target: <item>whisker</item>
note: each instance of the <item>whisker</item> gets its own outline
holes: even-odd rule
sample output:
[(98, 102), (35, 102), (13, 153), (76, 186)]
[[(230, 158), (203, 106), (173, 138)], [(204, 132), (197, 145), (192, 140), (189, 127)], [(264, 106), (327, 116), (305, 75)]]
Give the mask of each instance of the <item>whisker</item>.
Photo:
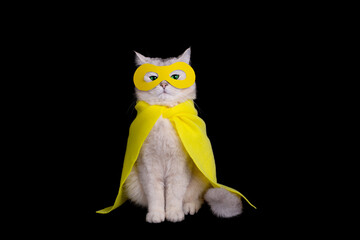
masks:
[(198, 109), (198, 111), (201, 116), (204, 112), (203, 111), (198, 104), (194, 101), (194, 106), (195, 104), (197, 111)]
[(130, 108), (131, 110), (130, 116), (131, 115), (132, 115), (134, 111), (136, 103), (137, 103), (137, 100), (135, 96), (132, 100), (131, 104), (130, 104), (129, 108), (128, 108), (126, 113), (129, 114)]

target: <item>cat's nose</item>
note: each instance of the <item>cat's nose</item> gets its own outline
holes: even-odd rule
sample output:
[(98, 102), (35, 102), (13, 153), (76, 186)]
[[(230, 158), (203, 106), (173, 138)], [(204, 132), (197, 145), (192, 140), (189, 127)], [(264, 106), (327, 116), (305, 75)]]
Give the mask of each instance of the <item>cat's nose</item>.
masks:
[(166, 81), (162, 81), (160, 84), (160, 85), (163, 89), (167, 88), (165, 87), (169, 85), (168, 84)]

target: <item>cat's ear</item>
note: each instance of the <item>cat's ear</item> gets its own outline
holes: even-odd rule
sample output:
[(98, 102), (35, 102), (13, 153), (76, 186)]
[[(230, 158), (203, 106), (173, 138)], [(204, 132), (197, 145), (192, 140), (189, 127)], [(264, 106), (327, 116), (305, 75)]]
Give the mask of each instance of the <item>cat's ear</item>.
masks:
[(141, 65), (149, 62), (149, 58), (146, 57), (139, 53), (135, 51), (134, 50), (135, 54), (135, 62), (136, 66), (140, 66)]
[(184, 62), (188, 64), (190, 64), (191, 51), (191, 47), (189, 47), (183, 54), (178, 57), (178, 62)]

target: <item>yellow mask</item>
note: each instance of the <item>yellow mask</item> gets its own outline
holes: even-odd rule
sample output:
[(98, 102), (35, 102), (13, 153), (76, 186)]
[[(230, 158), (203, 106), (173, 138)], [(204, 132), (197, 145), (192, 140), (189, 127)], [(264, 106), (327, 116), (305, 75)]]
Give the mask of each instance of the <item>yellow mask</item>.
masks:
[(165, 80), (173, 86), (177, 88), (187, 88), (191, 86), (195, 83), (195, 72), (191, 66), (183, 62), (177, 62), (173, 64), (168, 66), (156, 66), (152, 64), (144, 64), (138, 67), (134, 74), (133, 80), (136, 88), (142, 91), (148, 91), (152, 89), (158, 85)]

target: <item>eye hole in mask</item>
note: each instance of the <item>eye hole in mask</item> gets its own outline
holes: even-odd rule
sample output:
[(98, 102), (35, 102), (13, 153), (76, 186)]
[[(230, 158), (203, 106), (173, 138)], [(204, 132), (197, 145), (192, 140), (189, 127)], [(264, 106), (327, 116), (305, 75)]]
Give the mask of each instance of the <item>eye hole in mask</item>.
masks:
[(173, 71), (170, 75), (171, 78), (177, 80), (182, 80), (186, 79), (186, 73), (184, 71), (180, 70), (177, 70)]
[(158, 80), (158, 74), (154, 72), (147, 72), (144, 76), (144, 81), (147, 82), (151, 82), (156, 80), (157, 78)]

